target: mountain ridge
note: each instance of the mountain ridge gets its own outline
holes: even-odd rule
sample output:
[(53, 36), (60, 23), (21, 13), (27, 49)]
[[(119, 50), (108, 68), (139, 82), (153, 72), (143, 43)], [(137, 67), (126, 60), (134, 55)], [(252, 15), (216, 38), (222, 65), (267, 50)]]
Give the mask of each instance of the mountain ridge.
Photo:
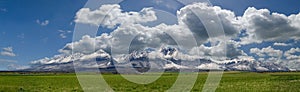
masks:
[(199, 70), (214, 70), (237, 71), (251, 71), (255, 72), (268, 71), (291, 71), (288, 68), (271, 62), (267, 62), (257, 61), (249, 59), (243, 59), (237, 60), (239, 59), (226, 60), (219, 62), (217, 62), (211, 59), (206, 59), (198, 57), (191, 60), (187, 59), (181, 59), (179, 53), (181, 52), (177, 48), (173, 47), (163, 47), (158, 50), (154, 51), (148, 51), (144, 50), (140, 51), (134, 51), (129, 54), (116, 58), (114, 58), (108, 53), (103, 50), (99, 50), (93, 53), (89, 54), (83, 54), (77, 53), (70, 55), (58, 55), (51, 59), (47, 58), (35, 61), (32, 62), (31, 67), (24, 70), (33, 71), (74, 71), (74, 67), (78, 70), (99, 69), (103, 71), (109, 70), (109, 71), (113, 70), (117, 67), (125, 68), (129, 66), (134, 68), (141, 72), (147, 72), (150, 68), (154, 68), (168, 70), (190, 69)]

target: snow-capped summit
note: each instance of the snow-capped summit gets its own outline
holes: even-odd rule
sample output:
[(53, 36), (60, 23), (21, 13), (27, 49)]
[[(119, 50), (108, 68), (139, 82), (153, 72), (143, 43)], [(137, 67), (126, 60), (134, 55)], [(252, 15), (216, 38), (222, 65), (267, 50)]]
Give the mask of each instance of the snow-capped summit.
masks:
[[(85, 54), (77, 53), (70, 55), (58, 55), (52, 58), (47, 58), (35, 61), (32, 62), (31, 70), (52, 71), (58, 71), (62, 70), (64, 71), (73, 70), (74, 64), (78, 68), (96, 68), (103, 69), (111, 67), (115, 67), (115, 63), (119, 66), (125, 65), (129, 65), (135, 68), (143, 70), (139, 72), (146, 72), (149, 68), (172, 69), (190, 69), (211, 70), (209, 69), (217, 70), (221, 70), (244, 71), (289, 71), (289, 69), (278, 64), (270, 62), (255, 61), (254, 59), (250, 58), (235, 59), (219, 61), (215, 61), (212, 59), (206, 59), (199, 56), (193, 56), (193, 59), (186, 59), (187, 57), (183, 58), (185, 59), (180, 58), (180, 55), (185, 55), (178, 50), (178, 48), (167, 46), (168, 47), (163, 47), (157, 50), (152, 49), (154, 50), (148, 51), (149, 50), (132, 51), (132, 53), (124, 55), (118, 58), (114, 58), (108, 53), (103, 50), (99, 50), (93, 53), (89, 54)], [(121, 63), (118, 61), (122, 61)]]
[(95, 52), (90, 54), (75, 53), (70, 55), (58, 55), (52, 58), (46, 58), (31, 62), (32, 67), (26, 70), (41, 71), (73, 71), (74, 69), (74, 65), (79, 68), (105, 68), (110, 66), (113, 64), (111, 56), (109, 54), (102, 50), (99, 50)]
[(226, 68), (224, 69), (227, 70), (232, 70), (247, 71), (289, 71), (289, 69), (285, 67), (279, 65), (271, 62), (253, 61), (243, 60), (241, 60), (239, 61), (229, 62), (225, 63)]
[(178, 54), (178, 49), (177, 48), (168, 46), (169, 47), (164, 47), (160, 48), (159, 52), (160, 51), (163, 55), (163, 58), (168, 59), (175, 59), (176, 55)]
[(146, 51), (134, 51), (130, 54), (129, 58), (130, 62), (132, 60), (146, 60), (148, 57), (148, 52)]

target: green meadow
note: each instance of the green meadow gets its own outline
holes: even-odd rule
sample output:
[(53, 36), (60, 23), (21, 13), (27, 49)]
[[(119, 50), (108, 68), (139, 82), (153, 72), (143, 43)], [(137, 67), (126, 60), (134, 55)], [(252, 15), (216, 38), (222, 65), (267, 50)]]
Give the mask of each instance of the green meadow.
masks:
[[(216, 91), (219, 92), (300, 92), (300, 72), (286, 72), (266, 73), (244, 72), (225, 72)], [(18, 73), (0, 73), (0, 92), (79, 92), (83, 91), (79, 83), (75, 74), (69, 73), (35, 73), (37, 74), (27, 73), (20, 74)], [(114, 91), (121, 92), (162, 92), (170, 88), (175, 81), (177, 77), (178, 73), (164, 73), (159, 79), (152, 83), (148, 84), (136, 84), (126, 80), (121, 75), (115, 74), (102, 74), (104, 78)], [(207, 77), (207, 73), (199, 73), (198, 78), (192, 90), (194, 92), (198, 92), (202, 90), (204, 84)], [(139, 75), (130, 75), (133, 77), (139, 77)]]

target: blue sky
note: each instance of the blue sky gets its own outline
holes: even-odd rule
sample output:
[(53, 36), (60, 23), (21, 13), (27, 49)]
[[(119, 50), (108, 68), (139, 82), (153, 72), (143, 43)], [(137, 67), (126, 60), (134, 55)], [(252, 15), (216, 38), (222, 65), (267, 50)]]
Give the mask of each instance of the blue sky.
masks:
[[(46, 57), (51, 57), (54, 55), (59, 54), (58, 50), (62, 48), (66, 43), (70, 43), (72, 40), (72, 33), (74, 26), (74, 18), (78, 10), (85, 6), (86, 0), (0, 0), (0, 48), (13, 47), (13, 53), (17, 56), (10, 56), (0, 55), (0, 59), (5, 60), (12, 60), (15, 62), (1, 62), (0, 70), (5, 70), (8, 64), (15, 63), (21, 65), (26, 65), (31, 61)], [(249, 7), (256, 7), (257, 9), (266, 8), (273, 12), (281, 13), (287, 15), (294, 14), (298, 14), (300, 11), (300, 0), (278, 0), (274, 1), (270, 0), (211, 0), (211, 4), (219, 6), (225, 9), (231, 10), (239, 16), (243, 14), (245, 10)], [(143, 0), (126, 0), (120, 4), (124, 11), (138, 11), (147, 6), (155, 7), (161, 9), (175, 13), (182, 5), (178, 4), (174, 9), (153, 4), (150, 0), (146, 2)], [(250, 44), (245, 46), (241, 48), (247, 53), (251, 47), (258, 47), (260, 48), (269, 46), (274, 43), (263, 43), (261, 44)], [(275, 49), (279, 49), (288, 50), (288, 48), (295, 47), (299, 46), (300, 44), (293, 41), (288, 41), (291, 43), (296, 43), (289, 47), (274, 47)]]
[[(0, 11), (0, 28), (1, 33), (0, 40), (1, 44), (0, 45), (1, 48), (6, 47), (13, 47), (14, 53), (17, 55), (14, 57), (0, 56), (1, 59), (5, 59), (16, 60), (18, 64), (26, 64), (30, 61), (38, 59), (44, 57), (49, 57), (53, 55), (59, 53), (56, 51), (67, 43), (71, 41), (71, 34), (65, 34), (69, 37), (63, 39), (59, 36), (60, 32), (57, 30), (68, 30), (72, 31), (74, 26), (73, 21), (76, 12), (85, 4), (85, 0), (5, 0), (1, 0), (0, 5), (1, 9), (5, 9), (7, 11)], [(43, 22), (47, 20), (50, 22), (43, 26), (37, 23), (37, 20)], [(3, 65), (1, 69), (6, 68)]]

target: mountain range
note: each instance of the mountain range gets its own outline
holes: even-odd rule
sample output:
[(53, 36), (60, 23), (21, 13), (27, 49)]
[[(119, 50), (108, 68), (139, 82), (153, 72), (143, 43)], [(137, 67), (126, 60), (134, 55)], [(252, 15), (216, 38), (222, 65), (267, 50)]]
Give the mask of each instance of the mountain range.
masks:
[(220, 61), (198, 57), (189, 58), (187, 59), (179, 55), (183, 55), (178, 48), (172, 47), (163, 47), (158, 50), (149, 50), (133, 51), (129, 54), (120, 55), (117, 57), (113, 57), (108, 53), (103, 50), (99, 50), (93, 53), (87, 54), (76, 53), (69, 55), (58, 55), (52, 58), (47, 58), (31, 62), (31, 67), (24, 70), (29, 71), (74, 71), (74, 67), (78, 70), (101, 70), (101, 72), (116, 72), (116, 67), (120, 69), (134, 68), (139, 72), (146, 72), (152, 69), (161, 70), (172, 71), (181, 69), (204, 70), (217, 70), (240, 71), (252, 71), (256, 72), (265, 71), (290, 71), (290, 69), (281, 65), (270, 62), (257, 61), (252, 59), (233, 59)]

